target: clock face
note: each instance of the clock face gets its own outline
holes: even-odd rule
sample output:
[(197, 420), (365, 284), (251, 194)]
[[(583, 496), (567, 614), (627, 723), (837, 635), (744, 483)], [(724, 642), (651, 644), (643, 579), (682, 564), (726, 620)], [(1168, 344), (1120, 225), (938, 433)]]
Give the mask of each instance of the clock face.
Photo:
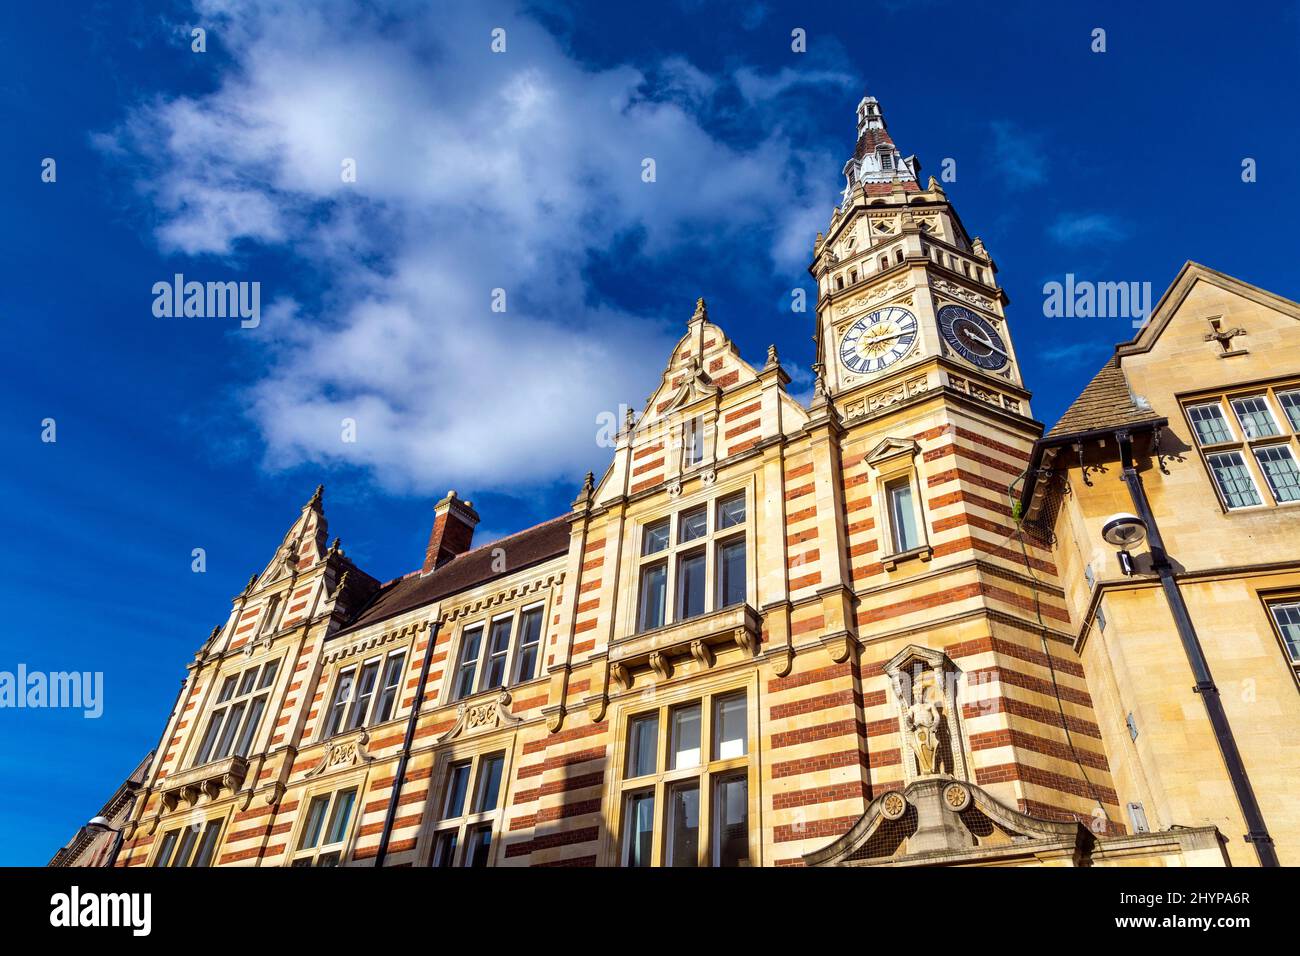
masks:
[(839, 353), (840, 360), (850, 371), (861, 374), (877, 372), (891, 365), (907, 354), (916, 338), (918, 325), (915, 317), (909, 310), (896, 306), (889, 306), (871, 313), (859, 319), (848, 328), (840, 342)]
[(998, 371), (1010, 361), (1005, 344), (995, 327), (984, 318), (964, 306), (948, 304), (938, 310), (938, 323), (940, 331), (948, 345), (963, 358), (983, 369)]

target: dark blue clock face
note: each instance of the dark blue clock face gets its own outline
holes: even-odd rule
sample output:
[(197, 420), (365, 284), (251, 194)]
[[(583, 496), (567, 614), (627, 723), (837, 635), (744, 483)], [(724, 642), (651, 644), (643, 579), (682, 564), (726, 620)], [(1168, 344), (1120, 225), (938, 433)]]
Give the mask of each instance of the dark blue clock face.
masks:
[(889, 306), (873, 312), (853, 323), (845, 332), (839, 347), (839, 359), (850, 371), (860, 374), (878, 372), (891, 365), (910, 351), (917, 335), (916, 317), (909, 310), (896, 306)]
[(938, 314), (938, 325), (943, 338), (954, 351), (968, 362), (987, 370), (999, 370), (1009, 363), (1009, 357), (1005, 343), (994, 326), (986, 319), (964, 306), (949, 304), (940, 308)]

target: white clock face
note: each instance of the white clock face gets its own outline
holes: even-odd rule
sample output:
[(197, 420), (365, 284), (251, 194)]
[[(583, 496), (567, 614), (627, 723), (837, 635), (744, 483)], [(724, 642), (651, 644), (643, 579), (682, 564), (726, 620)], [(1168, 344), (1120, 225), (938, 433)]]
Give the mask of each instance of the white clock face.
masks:
[(860, 318), (846, 330), (839, 347), (839, 359), (850, 371), (861, 374), (878, 372), (891, 365), (908, 353), (917, 337), (917, 320), (911, 312), (898, 306), (888, 306)]

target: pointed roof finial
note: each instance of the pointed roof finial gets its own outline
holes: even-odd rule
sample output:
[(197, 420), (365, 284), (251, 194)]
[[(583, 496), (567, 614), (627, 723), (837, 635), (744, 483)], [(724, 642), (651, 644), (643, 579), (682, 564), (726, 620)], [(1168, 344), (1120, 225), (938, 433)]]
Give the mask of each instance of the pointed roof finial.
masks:
[(312, 496), (305, 507), (312, 508), (319, 506), (322, 499), (324, 488), (323, 484), (318, 484)]
[(690, 322), (703, 321), (708, 321), (708, 312), (706, 303), (704, 297), (699, 297), (697, 300), (695, 311)]
[(594, 492), (594, 473), (589, 470), (586, 474), (584, 479), (583, 490), (584, 493), (589, 495)]
[(774, 343), (769, 345), (767, 355), (767, 366), (774, 366), (779, 365), (779, 359), (776, 345)]

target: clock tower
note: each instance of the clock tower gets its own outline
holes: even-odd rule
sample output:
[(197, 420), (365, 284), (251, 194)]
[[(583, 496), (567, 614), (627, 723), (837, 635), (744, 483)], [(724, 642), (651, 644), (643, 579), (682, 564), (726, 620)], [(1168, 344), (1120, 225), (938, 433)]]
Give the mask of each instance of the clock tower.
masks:
[(920, 165), (915, 156), (904, 156), (893, 142), (876, 97), (865, 96), (857, 106), (857, 146), (844, 168), (845, 186), (826, 233), (818, 235), (810, 271), (818, 283), (817, 366), (825, 392), (843, 416), (872, 410), (860, 400), (886, 383), (917, 382), (917, 374), (927, 369), (926, 388), (953, 386), (965, 392), (972, 386), (997, 399), (999, 406), (1028, 417), (1028, 401), (1005, 322), (1006, 295), (997, 283), (996, 267), (980, 239), (970, 237), (940, 184), (931, 176), (923, 189), (919, 182)]

